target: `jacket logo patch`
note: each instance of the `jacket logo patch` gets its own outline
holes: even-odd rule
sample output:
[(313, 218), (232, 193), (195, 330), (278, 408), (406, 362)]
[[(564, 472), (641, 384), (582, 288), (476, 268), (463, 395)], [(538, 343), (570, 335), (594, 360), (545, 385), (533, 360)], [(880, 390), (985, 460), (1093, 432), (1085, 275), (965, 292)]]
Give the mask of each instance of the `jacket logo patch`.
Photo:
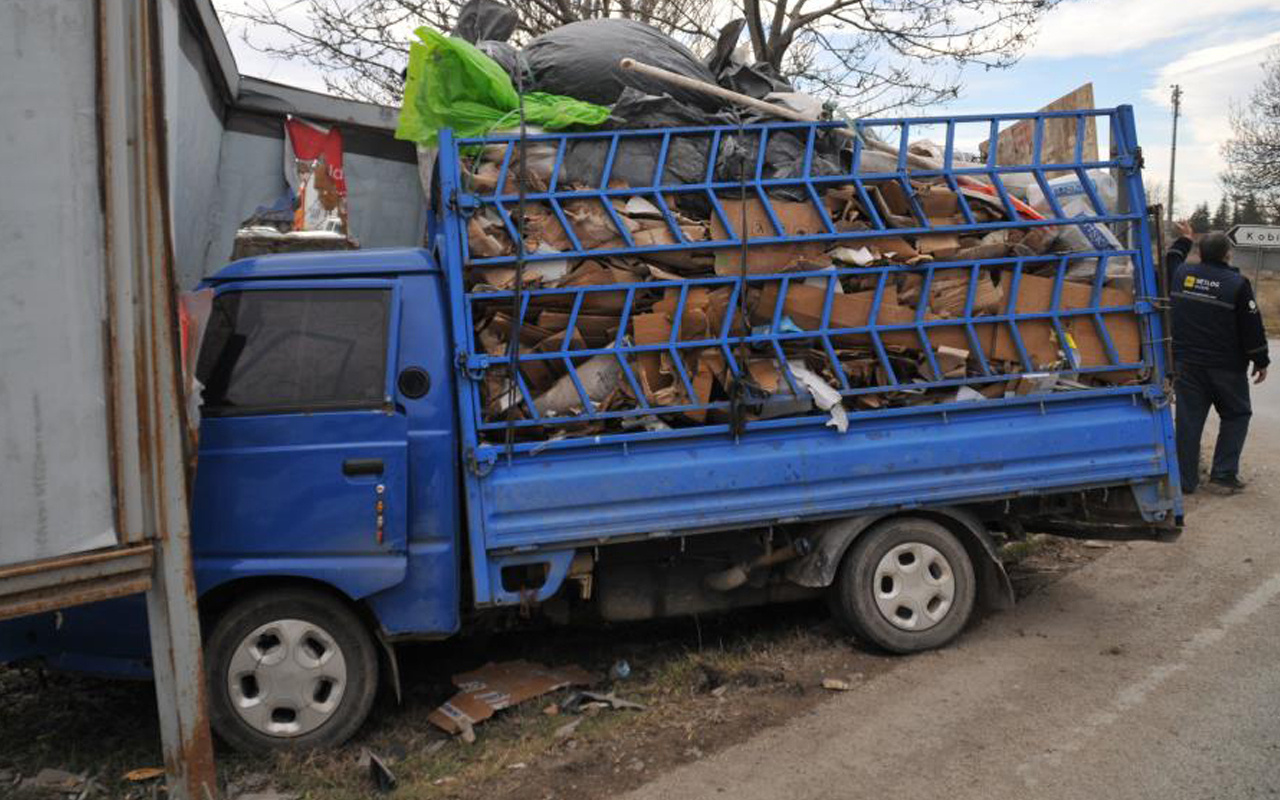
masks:
[(1184, 277), (1184, 288), (1202, 291), (1210, 291), (1221, 288), (1221, 281), (1190, 275)]

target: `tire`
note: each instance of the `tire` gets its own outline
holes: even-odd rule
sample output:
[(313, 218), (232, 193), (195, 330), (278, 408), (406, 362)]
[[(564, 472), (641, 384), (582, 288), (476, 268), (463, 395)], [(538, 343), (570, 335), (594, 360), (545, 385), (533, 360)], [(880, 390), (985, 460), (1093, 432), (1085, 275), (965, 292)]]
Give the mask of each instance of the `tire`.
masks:
[(237, 750), (253, 753), (277, 750), (304, 750), (336, 746), (353, 736), (369, 714), (376, 695), (379, 674), (376, 645), (367, 627), (344, 602), (316, 590), (294, 588), (252, 595), (234, 604), (216, 621), (205, 648), (212, 726), (221, 738)]
[(846, 552), (829, 597), (830, 606), (838, 621), (858, 638), (893, 653), (906, 654), (941, 647), (955, 638), (969, 622), (975, 605), (976, 585), (973, 564), (963, 544), (944, 526), (928, 519), (907, 517), (888, 520), (861, 535)]

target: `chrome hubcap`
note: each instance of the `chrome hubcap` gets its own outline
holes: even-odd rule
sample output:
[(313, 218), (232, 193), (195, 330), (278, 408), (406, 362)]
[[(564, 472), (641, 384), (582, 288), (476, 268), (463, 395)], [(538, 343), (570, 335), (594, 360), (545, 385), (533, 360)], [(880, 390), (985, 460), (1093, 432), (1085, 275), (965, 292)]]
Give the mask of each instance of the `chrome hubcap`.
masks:
[(234, 652), (227, 674), (228, 688), (233, 706), (241, 718), (252, 728), (269, 736), (296, 737), (315, 730), (330, 718), (339, 705), (347, 685), (347, 669), (343, 654), (332, 637), (323, 629), (310, 622), (296, 619), (282, 619), (260, 626), (243, 639)]
[(940, 551), (924, 543), (910, 542), (895, 547), (883, 556), (876, 568), (873, 591), (877, 606), (886, 620), (899, 629), (915, 632), (927, 630), (940, 623), (952, 608), (955, 594), (955, 576), (950, 564)]

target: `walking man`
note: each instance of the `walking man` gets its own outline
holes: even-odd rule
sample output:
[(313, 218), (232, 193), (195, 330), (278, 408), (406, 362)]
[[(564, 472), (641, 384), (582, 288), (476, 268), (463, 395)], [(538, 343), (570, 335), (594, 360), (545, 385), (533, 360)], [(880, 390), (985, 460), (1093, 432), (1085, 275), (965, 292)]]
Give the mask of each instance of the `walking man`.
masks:
[(1230, 265), (1232, 245), (1226, 235), (1218, 231), (1204, 235), (1199, 243), (1200, 264), (1184, 263), (1192, 247), (1191, 229), (1184, 220), (1176, 224), (1179, 235), (1167, 257), (1171, 278), (1172, 328), (1176, 381), (1176, 441), (1183, 494), (1192, 494), (1197, 488), (1201, 436), (1210, 407), (1216, 410), (1221, 421), (1209, 478), (1210, 487), (1234, 494), (1246, 486), (1239, 478), (1239, 463), (1251, 415), (1248, 368), (1251, 361), (1254, 384), (1265, 381), (1269, 359), (1266, 335), (1250, 281)]

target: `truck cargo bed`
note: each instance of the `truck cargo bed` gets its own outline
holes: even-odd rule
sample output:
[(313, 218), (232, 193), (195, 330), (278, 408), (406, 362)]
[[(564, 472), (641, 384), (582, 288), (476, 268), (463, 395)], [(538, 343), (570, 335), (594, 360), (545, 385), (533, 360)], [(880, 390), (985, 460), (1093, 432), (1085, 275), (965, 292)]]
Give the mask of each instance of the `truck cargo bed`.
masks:
[[(518, 601), (497, 579), (502, 566), (549, 558), (554, 588), (576, 547), (887, 510), (1054, 494), (1103, 487), (1132, 487), (1142, 522), (1154, 523), (1180, 516), (1167, 389), (1160, 283), (1154, 269), (1131, 109), (856, 122), (853, 143), (832, 136), (835, 122), (458, 139), (442, 134), (434, 250), (447, 275), (459, 372), (459, 405), (477, 603)], [(1109, 130), (1110, 157), (1045, 152), (1049, 126), (1083, 129), (1087, 121)], [(1001, 128), (1026, 120), (1032, 132), (1032, 155), (1026, 164), (997, 164), (995, 142)], [(990, 156), (976, 162), (956, 156), (958, 129), (975, 124), (989, 134)], [(942, 131), (941, 158), (907, 153), (912, 130)], [(770, 162), (780, 141), (800, 144), (793, 169)], [(1040, 205), (1033, 209), (1005, 186), (1021, 179)], [(725, 152), (738, 153), (737, 171), (725, 169)], [(1063, 176), (1074, 179), (1077, 198), (1067, 199)]]

